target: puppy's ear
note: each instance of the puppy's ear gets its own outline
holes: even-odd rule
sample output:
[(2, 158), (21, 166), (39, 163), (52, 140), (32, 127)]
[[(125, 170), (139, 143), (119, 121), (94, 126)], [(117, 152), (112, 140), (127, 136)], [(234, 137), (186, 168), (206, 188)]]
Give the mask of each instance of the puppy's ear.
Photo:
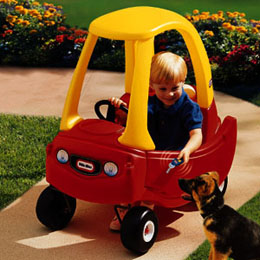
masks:
[(209, 172), (209, 176), (211, 176), (217, 183), (219, 186), (219, 176), (217, 172)]
[(215, 171), (210, 172), (208, 173), (210, 177), (211, 176), (215, 181), (216, 179), (216, 181), (219, 186), (219, 176), (217, 172)]

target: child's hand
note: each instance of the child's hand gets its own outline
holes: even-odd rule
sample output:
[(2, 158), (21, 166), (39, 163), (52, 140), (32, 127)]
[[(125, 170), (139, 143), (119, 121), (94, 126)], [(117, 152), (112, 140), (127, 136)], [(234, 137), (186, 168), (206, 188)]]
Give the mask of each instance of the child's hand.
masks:
[(191, 153), (189, 149), (185, 148), (183, 148), (180, 152), (177, 158), (178, 159), (184, 158), (183, 159), (185, 164), (186, 163), (189, 161), (190, 153)]
[(122, 105), (126, 107), (127, 107), (127, 104), (125, 102), (118, 98), (114, 97), (110, 98), (109, 97), (109, 101), (111, 102), (111, 104), (117, 108), (118, 108)]
[(179, 159), (183, 158), (185, 164), (186, 163), (189, 161), (190, 155), (190, 154), (199, 148), (202, 142), (202, 132), (200, 128), (197, 129), (194, 129), (190, 131), (190, 138), (188, 142), (185, 146), (180, 152), (178, 156), (178, 160)]

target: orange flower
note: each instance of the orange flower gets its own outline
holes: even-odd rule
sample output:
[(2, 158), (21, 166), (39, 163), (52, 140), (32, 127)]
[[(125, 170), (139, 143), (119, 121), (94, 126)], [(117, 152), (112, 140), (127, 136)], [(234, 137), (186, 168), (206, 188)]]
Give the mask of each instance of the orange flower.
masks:
[(207, 36), (213, 37), (214, 35), (213, 31), (205, 30), (204, 34)]
[(199, 17), (197, 16), (192, 16), (193, 21), (195, 22), (199, 21)]
[(224, 11), (218, 11), (218, 15), (221, 17), (222, 17), (224, 13), (222, 12)]
[(15, 7), (15, 10), (19, 12), (23, 10), (24, 9), (23, 6), (19, 5)]
[(248, 31), (244, 26), (237, 26), (236, 29), (238, 32), (245, 33)]
[(193, 12), (194, 16), (195, 15), (199, 14), (199, 10), (198, 9), (194, 9)]
[(24, 15), (28, 14), (28, 9), (24, 8), (20, 11), (20, 14)]
[(33, 29), (29, 32), (29, 34), (33, 34), (37, 33), (37, 30)]
[(227, 28), (231, 26), (231, 24), (227, 22), (223, 23), (222, 26), (223, 28)]
[(256, 28), (252, 28), (252, 30), (251, 30), (253, 34), (255, 34), (259, 33), (259, 30)]

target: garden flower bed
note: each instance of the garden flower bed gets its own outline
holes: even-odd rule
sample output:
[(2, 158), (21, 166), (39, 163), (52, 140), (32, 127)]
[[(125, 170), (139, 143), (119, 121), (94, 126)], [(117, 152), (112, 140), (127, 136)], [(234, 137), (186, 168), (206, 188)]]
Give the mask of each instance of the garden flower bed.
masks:
[[(7, 65), (36, 66), (59, 66), (73, 67), (75, 66), (88, 33), (86, 29), (72, 28), (65, 23), (65, 17), (62, 7), (46, 3), (42, 4), (32, 0), (0, 0), (0, 65)], [(249, 85), (259, 82), (260, 60), (259, 31), (260, 25), (260, 21), (252, 20), (247, 20), (245, 13), (233, 12), (226, 12), (220, 11), (214, 14), (197, 10), (193, 10), (192, 14), (187, 14), (186, 17), (195, 27), (199, 32), (208, 54), (212, 68), (214, 87), (223, 89), (245, 84)], [(115, 41), (104, 39), (99, 39), (90, 63), (90, 68), (119, 71), (124, 71), (124, 43), (120, 41)], [(176, 31), (168, 31), (156, 37), (155, 42), (155, 52), (168, 50), (176, 53), (184, 57), (189, 67), (188, 81), (194, 84), (194, 78), (192, 66), (188, 53), (181, 35)]]

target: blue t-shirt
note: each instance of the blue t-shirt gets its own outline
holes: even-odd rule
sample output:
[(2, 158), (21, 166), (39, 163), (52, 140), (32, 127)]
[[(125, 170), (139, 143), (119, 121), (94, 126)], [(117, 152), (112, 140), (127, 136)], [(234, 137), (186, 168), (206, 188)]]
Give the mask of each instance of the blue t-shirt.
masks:
[(164, 108), (163, 104), (156, 96), (156, 95), (149, 97), (148, 108), (148, 129), (156, 147), (156, 150), (181, 150), (185, 146), (189, 139), (189, 132), (194, 129), (202, 128), (202, 123), (203, 117), (199, 105), (191, 100), (184, 90), (183, 90), (180, 98), (173, 105), (168, 108)]

